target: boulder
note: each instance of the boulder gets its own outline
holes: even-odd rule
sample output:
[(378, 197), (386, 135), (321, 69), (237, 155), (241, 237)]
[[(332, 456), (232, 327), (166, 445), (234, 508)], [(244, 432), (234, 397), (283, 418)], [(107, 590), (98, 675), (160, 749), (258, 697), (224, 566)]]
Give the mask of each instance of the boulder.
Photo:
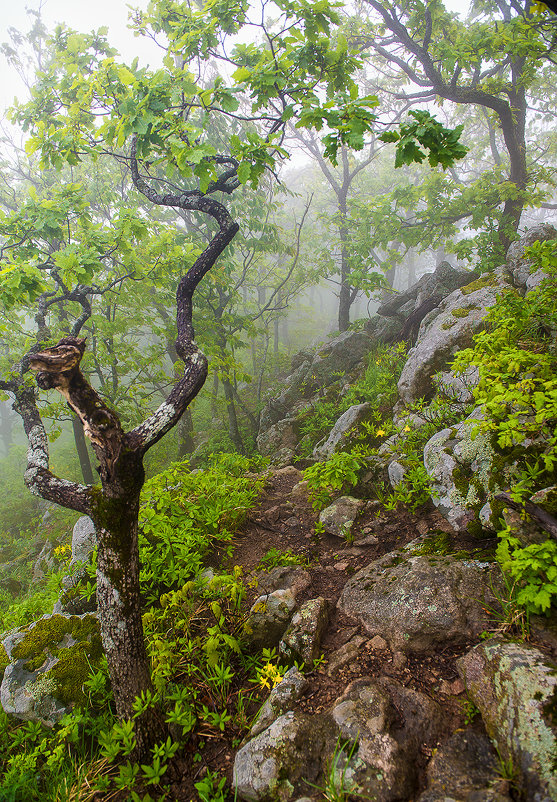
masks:
[(87, 581), (87, 572), (86, 567), (97, 544), (97, 537), (93, 521), (87, 516), (81, 516), (74, 526), (72, 536), (72, 558), (69, 564), (70, 573), (64, 577), (62, 581), (63, 590), (52, 612), (76, 615), (81, 615), (85, 613), (95, 612), (97, 608), (96, 594), (89, 598), (83, 594), (82, 582)]
[(452, 267), (447, 261), (442, 261), (436, 268), (433, 273), (428, 273), (423, 276), (406, 291), (394, 294), (391, 298), (381, 304), (377, 311), (379, 316), (389, 317), (397, 315), (405, 319), (426, 300), (433, 296), (439, 296), (440, 301), (455, 290), (470, 283), (477, 278), (478, 274), (464, 269)]
[(392, 552), (375, 561), (357, 573), (346, 583), (338, 603), (338, 609), (359, 621), (372, 636), (380, 635), (387, 640), (392, 651), (426, 652), (439, 644), (461, 643), (485, 630), (489, 624), (485, 606), (494, 603), (491, 584), (498, 585), (500, 572), (496, 565), (475, 560), (464, 560), (448, 554), (419, 553), (432, 550), (424, 541), (417, 541), (403, 549)]
[(396, 342), (400, 337), (404, 324), (403, 320), (397, 317), (381, 317), (376, 315), (365, 323), (365, 329), (373, 338), (376, 343), (389, 344)]
[(416, 345), (410, 350), (398, 383), (399, 394), (403, 401), (410, 404), (422, 398), (429, 400), (435, 392), (433, 376), (444, 369), (457, 351), (470, 345), (474, 334), (481, 329), (488, 311), (494, 304), (499, 293), (506, 288), (512, 288), (510, 276), (504, 267), (492, 273), (486, 274), (464, 288), (455, 290), (442, 301), (439, 306), (425, 317), (421, 325)]
[(277, 590), (288, 590), (296, 598), (299, 593), (304, 591), (311, 584), (311, 577), (309, 572), (298, 566), (278, 566), (268, 571), (262, 571), (257, 574), (257, 587), (261, 594), (269, 594)]
[(356, 519), (365, 506), (365, 502), (350, 496), (342, 496), (321, 512), (319, 516), (319, 521), (323, 526), (326, 533), (342, 538), (346, 538), (349, 534)]
[(334, 737), (332, 724), (324, 718), (290, 711), (281, 716), (266, 729), (250, 741), (237, 752), (234, 764), (233, 787), (240, 798), (249, 802), (285, 802), (293, 796), (295, 785), (303, 779), (307, 783), (315, 782), (320, 774), (323, 754), (329, 751), (331, 740), (334, 744)]
[(345, 450), (350, 446), (350, 441), (354, 434), (357, 433), (362, 422), (370, 421), (373, 410), (371, 404), (367, 403), (357, 405), (353, 405), (339, 417), (325, 442), (315, 448), (313, 452), (313, 457), (318, 460), (325, 460), (332, 456), (336, 451)]
[(521, 644), (494, 639), (478, 645), (457, 662), (457, 667), (466, 687), (469, 697), (479, 709), (487, 732), (504, 761), (511, 762), (518, 775), (526, 799), (536, 802), (550, 802), (557, 799), (557, 773), (555, 762), (557, 751), (557, 724), (555, 716), (557, 693), (557, 666), (536, 649)]
[(270, 726), (278, 717), (292, 709), (295, 703), (299, 699), (309, 686), (309, 682), (301, 673), (295, 665), (285, 673), (281, 682), (272, 689), (268, 698), (260, 709), (255, 722), (252, 726), (249, 735), (251, 739)]
[(340, 698), (333, 704), (331, 715), (339, 730), (338, 743), (345, 743), (340, 755), (336, 755), (333, 763), (328, 762), (343, 781), (345, 790), (352, 794), (382, 802), (411, 797), (417, 781), (417, 757), (423, 745), (436, 743), (442, 720), (440, 707), (425, 695), (401, 685), (394, 680), (384, 678), (378, 681), (363, 677), (350, 684)]
[(257, 651), (267, 648), (272, 648), (277, 646), (289, 623), (295, 608), (295, 597), (290, 589), (280, 589), (267, 594), (262, 595), (256, 600), (251, 609), (244, 627), (244, 637), (250, 649)]
[[(439, 431), (429, 440), (424, 449), (424, 465), (432, 480), (432, 500), (439, 511), (458, 532), (477, 527), (479, 520), (479, 513), (487, 502), (500, 490), (493, 467), (494, 453), (489, 432), (479, 432), (479, 424), (482, 415), (481, 408), (476, 408), (466, 420), (452, 427)], [(489, 521), (492, 512), (483, 510), (482, 515), (484, 523)]]
[(505, 780), (501, 778), (497, 755), (488, 737), (482, 733), (468, 730), (455, 732), (448, 740), (441, 743), (429, 764), (427, 770), (428, 786), (426, 791), (419, 796), (418, 802), (445, 802), (449, 799), (453, 802), (511, 802)]
[(288, 465), (292, 461), (299, 438), (299, 424), (295, 418), (285, 418), (274, 424), (267, 429), (260, 432), (257, 438), (257, 447), (260, 454), (270, 457), (274, 465)]
[(279, 646), (279, 652), (289, 660), (303, 663), (311, 670), (314, 660), (319, 656), (321, 639), (329, 620), (329, 602), (321, 596), (305, 602), (292, 618), (291, 622), (283, 636)]
[(96, 616), (88, 614), (81, 616), (59, 615), (48, 615), (28, 626), (10, 633), (2, 642), (10, 663), (5, 670), (0, 691), (1, 704), (6, 712), (24, 720), (39, 721), (50, 728), (77, 703), (82, 703), (86, 701), (82, 686), (92, 667), (98, 662), (102, 654), (99, 626)]
[(531, 246), (538, 241), (542, 242), (557, 239), (557, 231), (551, 224), (539, 224), (530, 229), (517, 241), (511, 244), (507, 252), (507, 266), (512, 275), (515, 284), (527, 292), (536, 287), (545, 276), (545, 273), (541, 270), (532, 273), (532, 260), (525, 257), (524, 249)]
[[(321, 392), (355, 369), (372, 347), (374, 341), (366, 331), (347, 331), (328, 341), (314, 352), (303, 352), (306, 357), (299, 363), (293, 373), (284, 380), (282, 393), (268, 400), (261, 413), (259, 433), (257, 441), (260, 452), (271, 457), (278, 450), (295, 448), (299, 433), (297, 429), (297, 417), (307, 406), (309, 401), (317, 392)], [(284, 426), (276, 427), (279, 422), (283, 422)]]
[(96, 530), (93, 522), (89, 516), (81, 516), (73, 527), (72, 538), (72, 559), (70, 565), (70, 569), (78, 562), (84, 563), (88, 561), (97, 543)]

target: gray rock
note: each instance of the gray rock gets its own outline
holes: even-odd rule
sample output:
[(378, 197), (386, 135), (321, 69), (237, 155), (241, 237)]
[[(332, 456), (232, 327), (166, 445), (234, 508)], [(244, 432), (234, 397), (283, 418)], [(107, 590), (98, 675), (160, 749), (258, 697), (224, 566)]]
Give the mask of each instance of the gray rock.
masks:
[(72, 534), (72, 560), (69, 567), (71, 567), (78, 562), (84, 562), (88, 561), (97, 543), (96, 533), (94, 524), (89, 516), (81, 516), (74, 526)]
[(22, 720), (38, 721), (50, 728), (77, 703), (85, 702), (82, 686), (89, 673), (91, 665), (95, 665), (102, 653), (98, 621), (95, 616), (48, 615), (30, 625), (12, 632), (4, 638), (3, 645), (11, 662), (5, 670), (0, 691), (0, 700), (4, 711)]
[(279, 645), (279, 652), (290, 660), (301, 662), (311, 668), (314, 660), (319, 656), (321, 640), (329, 619), (329, 602), (321, 596), (307, 601), (302, 606), (299, 611), (295, 613)]
[(281, 682), (271, 690), (270, 695), (261, 708), (249, 734), (251, 739), (266, 729), (281, 715), (291, 710), (295, 703), (310, 685), (308, 681), (295, 665), (285, 673)]
[(329, 659), (327, 669), (327, 674), (332, 677), (336, 675), (342, 667), (355, 661), (360, 651), (361, 646), (365, 643), (365, 638), (361, 636), (356, 636), (341, 646), (333, 653)]
[(394, 488), (398, 487), (403, 481), (405, 477), (406, 473), (406, 468), (394, 459), (388, 466), (388, 472), (390, 484)]
[(250, 741), (237, 752), (234, 763), (233, 786), (239, 797), (247, 802), (285, 802), (292, 798), (295, 786), (299, 781), (316, 782), (321, 770), (321, 757), (327, 750), (327, 746), (333, 738), (332, 725), (324, 719), (293, 712), (288, 712), (280, 717), (265, 730)]
[[(316, 393), (339, 381), (341, 377), (355, 369), (372, 347), (374, 341), (366, 331), (347, 331), (323, 344), (311, 357), (302, 361), (291, 375), (284, 380), (282, 392), (276, 397), (269, 399), (261, 413), (260, 427), (257, 441), (259, 452), (272, 457), (281, 450), (281, 462), (285, 464), (286, 457), (285, 450), (293, 450), (298, 440), (298, 415), (309, 405), (308, 401)], [(283, 425), (277, 427), (280, 421)]]
[(310, 573), (298, 566), (278, 566), (268, 571), (262, 571), (257, 574), (257, 586), (261, 594), (268, 594), (278, 590), (289, 590), (295, 598), (301, 592), (307, 589), (311, 582), (311, 578)]
[(402, 686), (394, 680), (383, 679), (379, 681), (364, 677), (350, 684), (342, 695), (333, 705), (332, 716), (339, 729), (341, 742), (347, 741), (344, 760), (338, 762), (337, 772), (342, 772), (347, 789), (353, 793), (382, 802), (409, 797), (413, 793), (417, 778), (416, 762), (422, 744), (436, 742), (442, 720), (440, 707), (425, 695)]
[(470, 367), (461, 374), (456, 374), (451, 371), (442, 372), (436, 375), (434, 379), (438, 392), (446, 398), (463, 405), (473, 402), (473, 391), (479, 381), (479, 370), (474, 367)]
[(391, 317), (382, 317), (375, 315), (371, 320), (367, 321), (365, 327), (366, 331), (372, 336), (374, 341), (383, 344), (388, 344), (396, 342), (400, 337), (404, 323), (402, 319)]
[(321, 512), (319, 516), (319, 520), (327, 533), (344, 539), (350, 532), (357, 517), (366, 504), (361, 499), (357, 499), (350, 496), (342, 496)]
[(279, 589), (268, 594), (262, 595), (257, 599), (251, 609), (244, 628), (244, 637), (249, 647), (254, 650), (260, 650), (264, 648), (272, 648), (277, 646), (290, 621), (295, 605), (295, 599), (293, 593), (287, 589)]
[(412, 553), (412, 545), (405, 549), (389, 553), (360, 571), (347, 582), (338, 603), (339, 610), (359, 621), (372, 636), (379, 634), (388, 641), (391, 650), (426, 652), (438, 644), (459, 643), (476, 636), (489, 626), (484, 604), (493, 602), (490, 584), (497, 585), (499, 571), (494, 565), (471, 560), (462, 560), (446, 555)]
[(484, 734), (468, 730), (457, 732), (440, 744), (427, 769), (428, 789), (419, 797), (418, 802), (445, 802), (449, 799), (453, 802), (512, 802), (506, 788), (506, 783), (501, 777), (496, 753), (489, 739)]
[(295, 418), (285, 418), (265, 430), (261, 431), (257, 438), (257, 447), (260, 454), (271, 457), (274, 465), (288, 465), (294, 456), (296, 446), (299, 439), (299, 424)]
[(516, 643), (491, 640), (477, 646), (456, 663), (469, 696), (479, 709), (487, 731), (503, 760), (510, 761), (518, 772), (525, 797), (533, 802), (550, 802), (557, 799), (557, 773), (555, 769), (555, 756), (557, 752), (557, 729), (555, 721), (555, 700), (557, 696), (557, 667), (538, 650)]
[(404, 318), (408, 317), (412, 312), (428, 298), (435, 295), (445, 297), (455, 290), (468, 284), (477, 278), (479, 274), (458, 268), (454, 268), (446, 261), (442, 261), (433, 273), (428, 273), (423, 276), (405, 292), (398, 293), (385, 302), (381, 304), (377, 311), (378, 315), (388, 317), (402, 314)]
[(350, 443), (350, 439), (353, 434), (358, 431), (361, 423), (371, 419), (372, 407), (369, 403), (360, 404), (352, 406), (339, 417), (325, 442), (321, 445), (316, 447), (313, 452), (313, 457), (319, 460), (325, 460), (332, 456), (336, 451), (345, 450)]
[(533, 274), (531, 273), (532, 265), (532, 260), (526, 258), (523, 250), (538, 241), (542, 242), (557, 239), (557, 231), (551, 224), (540, 224), (529, 229), (521, 239), (511, 244), (507, 252), (507, 266), (513, 277), (515, 283), (520, 287), (528, 291), (536, 287), (545, 276), (543, 271), (537, 271)]
[(477, 408), (466, 420), (453, 427), (441, 430), (429, 440), (424, 449), (424, 464), (428, 473), (432, 478), (433, 502), (440, 512), (457, 531), (467, 530), (472, 523), (480, 520), (479, 513), (482, 508), (482, 521), (490, 521), (491, 513), (485, 505), (500, 489), (496, 482), (493, 469), (494, 454), (489, 433), (478, 432), (478, 423), (481, 417), (481, 408)]
[(416, 344), (410, 351), (398, 383), (400, 397), (409, 404), (421, 398), (430, 399), (434, 393), (433, 375), (444, 369), (456, 351), (471, 344), (473, 335), (481, 329), (489, 309), (495, 303), (497, 296), (503, 289), (511, 287), (510, 278), (504, 267), (495, 272), (482, 277), (476, 282), (463, 289), (457, 289), (445, 298), (437, 308), (423, 319)]

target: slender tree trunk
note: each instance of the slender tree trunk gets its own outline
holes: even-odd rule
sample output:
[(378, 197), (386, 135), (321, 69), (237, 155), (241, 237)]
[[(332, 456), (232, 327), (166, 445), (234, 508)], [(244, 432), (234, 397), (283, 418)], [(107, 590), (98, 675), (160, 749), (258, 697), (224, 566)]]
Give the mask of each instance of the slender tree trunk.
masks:
[(339, 193), (338, 198), (339, 216), (340, 220), (339, 225), (339, 237), (341, 245), (340, 254), (340, 281), (339, 304), (338, 323), (340, 332), (344, 332), (349, 328), (350, 322), (350, 308), (352, 301), (352, 294), (349, 279), (349, 264), (348, 233), (346, 221), (347, 217), (347, 200), (346, 193)]
[(80, 465), (83, 480), (86, 484), (91, 485), (95, 483), (95, 478), (92, 469), (82, 423), (78, 417), (74, 416), (72, 419), (72, 425), (75, 445)]
[(178, 447), (178, 460), (184, 459), (187, 455), (192, 453), (195, 447), (194, 438), (194, 429), (192, 412), (190, 408), (188, 407), (182, 416), (178, 425), (178, 434), (179, 438)]
[(234, 399), (234, 390), (229, 378), (223, 378), (222, 381), (225, 396), (227, 411), (229, 436), (236, 450), (241, 454), (245, 453), (245, 449), (239, 428), (238, 421)]
[(217, 371), (215, 371), (213, 377), (213, 383), (211, 395), (211, 418), (216, 419), (218, 415), (218, 403), (219, 381), (219, 376)]

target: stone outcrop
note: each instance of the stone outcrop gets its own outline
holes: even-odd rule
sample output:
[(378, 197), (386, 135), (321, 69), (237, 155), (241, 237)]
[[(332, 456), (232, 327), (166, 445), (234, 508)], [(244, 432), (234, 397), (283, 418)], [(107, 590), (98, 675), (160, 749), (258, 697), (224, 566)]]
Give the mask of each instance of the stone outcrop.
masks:
[(305, 602), (294, 615), (288, 628), (284, 634), (279, 645), (279, 652), (291, 662), (303, 663), (308, 668), (312, 666), (314, 660), (319, 656), (321, 640), (329, 619), (329, 603), (322, 596)]
[(506, 288), (512, 288), (511, 276), (504, 267), (491, 274), (486, 274), (474, 282), (451, 293), (422, 322), (416, 344), (410, 351), (398, 383), (399, 395), (404, 402), (409, 404), (421, 398), (431, 399), (435, 391), (433, 380), (434, 374), (445, 369), (450, 359), (457, 351), (470, 345), (474, 334), (482, 328), (486, 315), (495, 302), (499, 293)]
[(420, 549), (428, 551), (419, 541), (403, 549), (389, 553), (360, 571), (347, 582), (338, 603), (339, 610), (359, 621), (370, 635), (380, 635), (386, 639), (393, 651), (426, 652), (439, 644), (461, 643), (485, 630), (489, 626), (484, 605), (494, 602), (490, 589), (490, 582), (497, 582), (498, 568), (492, 564), (435, 553), (419, 553)]
[(549, 661), (536, 649), (515, 643), (492, 640), (475, 647), (459, 661), (458, 666), (469, 696), (479, 709), (488, 734), (492, 739), (503, 760), (509, 762), (519, 773), (520, 784), (525, 792), (525, 798), (534, 802), (550, 802), (557, 799), (557, 773), (555, 762), (557, 751), (557, 726), (555, 715), (557, 700), (557, 666)]
[(335, 452), (349, 449), (351, 444), (350, 442), (352, 434), (357, 431), (361, 424), (370, 420), (372, 412), (372, 406), (368, 403), (361, 404), (352, 406), (339, 417), (326, 440), (315, 448), (313, 452), (313, 457), (318, 460), (325, 460), (332, 456)]
[(300, 427), (299, 415), (324, 393), (326, 389), (341, 381), (346, 381), (352, 372), (356, 370), (373, 345), (373, 338), (365, 331), (347, 331), (325, 343), (314, 352), (304, 351), (294, 357), (292, 361), (293, 372), (284, 380), (282, 393), (268, 400), (261, 414), (260, 426), (257, 442), (259, 452), (271, 458), (274, 464), (285, 465), (294, 458), (299, 439)]

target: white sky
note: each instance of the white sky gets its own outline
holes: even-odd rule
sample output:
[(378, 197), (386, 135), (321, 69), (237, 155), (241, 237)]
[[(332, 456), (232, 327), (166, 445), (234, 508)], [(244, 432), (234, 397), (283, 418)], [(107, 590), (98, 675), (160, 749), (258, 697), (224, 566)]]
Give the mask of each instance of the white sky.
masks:
[[(41, 14), (48, 31), (53, 30), (56, 24), (63, 23), (81, 32), (87, 32), (105, 26), (109, 28), (108, 39), (111, 45), (119, 49), (125, 62), (130, 61), (137, 55), (143, 64), (156, 62), (159, 48), (143, 39), (134, 37), (133, 32), (127, 28), (129, 6), (141, 8), (146, 6), (147, 0), (90, 0), (0, 0), (0, 42), (7, 42), (9, 38), (8, 29), (11, 27), (23, 32), (29, 29), (32, 21), (26, 12), (27, 8), (37, 10), (41, 7)], [(3, 56), (0, 56), (0, 110), (12, 104), (14, 95), (24, 95), (25, 91), (14, 72), (9, 69)]]

